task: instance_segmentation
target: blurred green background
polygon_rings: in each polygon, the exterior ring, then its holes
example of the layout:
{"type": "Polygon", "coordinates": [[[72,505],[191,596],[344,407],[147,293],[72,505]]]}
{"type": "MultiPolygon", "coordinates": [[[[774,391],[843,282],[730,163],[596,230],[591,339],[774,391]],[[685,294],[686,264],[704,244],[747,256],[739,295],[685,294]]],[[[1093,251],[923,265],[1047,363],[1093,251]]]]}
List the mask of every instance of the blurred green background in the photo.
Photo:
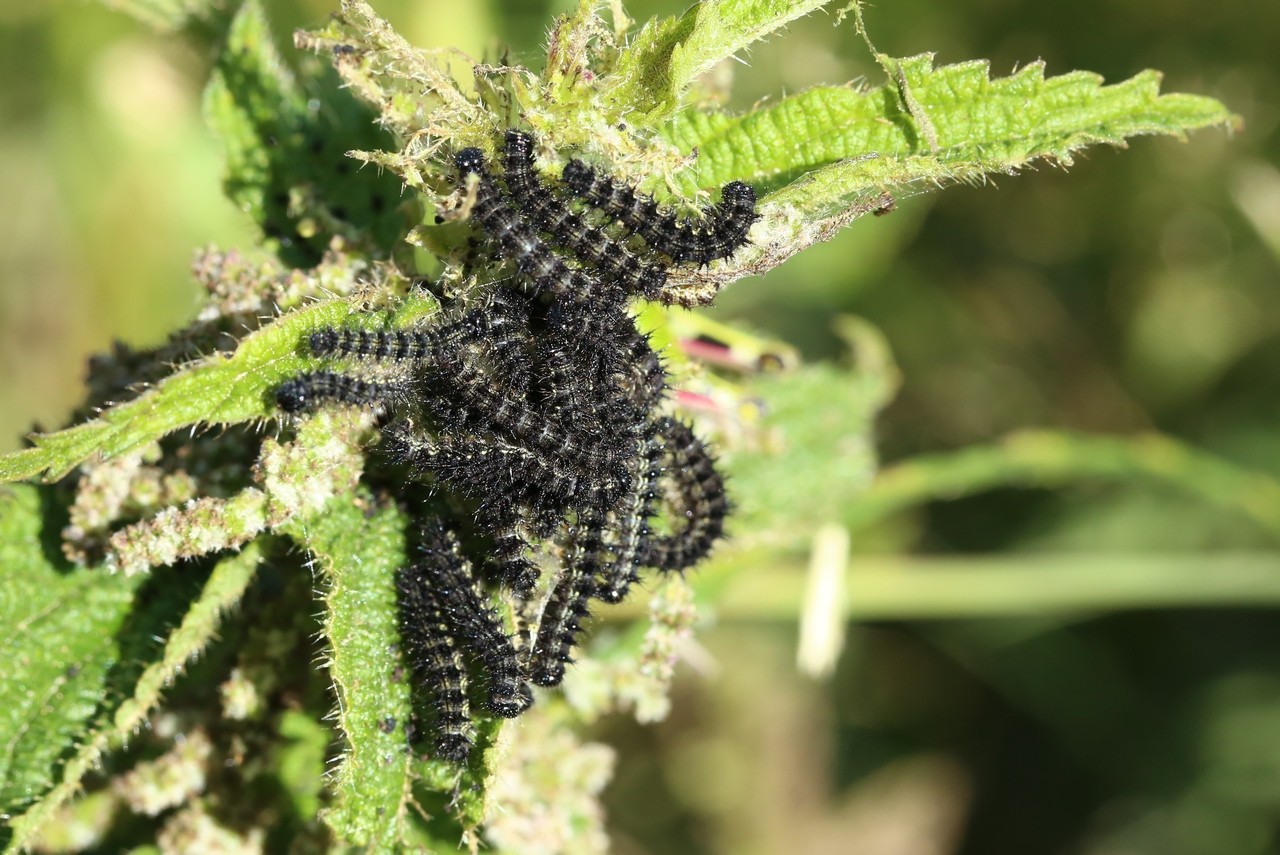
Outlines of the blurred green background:
{"type": "MultiPolygon", "coordinates": [[[[841,349],[831,318],[853,312],[883,329],[903,369],[904,388],[879,425],[885,462],[990,441],[1018,428],[1046,427],[1126,434],[1155,428],[1253,470],[1280,476],[1280,99],[1280,5],[1259,0],[1202,5],[1180,0],[1043,4],[1017,0],[901,0],[866,12],[876,46],[897,56],[935,50],[941,63],[990,57],[995,74],[1043,57],[1051,74],[1084,67],[1117,81],[1150,66],[1166,72],[1166,89],[1217,96],[1246,119],[1244,134],[1137,140],[1128,151],[1092,149],[1068,172],[1047,165],[1021,176],[905,200],[891,216],[867,219],[763,278],[735,284],[713,312],[790,340],[810,359],[833,358],[841,349]]],[[[607,799],[615,851],[749,853],[1251,853],[1280,852],[1280,621],[1270,608],[1176,610],[850,624],[845,654],[828,682],[796,673],[796,620],[732,618],[700,632],[705,674],[683,670],[670,720],[649,728],[614,719],[600,732],[622,752],[607,799]]],[[[6,0],[0,8],[0,451],[15,449],[26,429],[60,425],[77,401],[86,358],[117,340],[149,346],[192,317],[198,296],[186,269],[197,246],[252,247],[250,223],[222,197],[220,147],[201,123],[200,96],[209,58],[97,5],[57,0],[6,0]]],[[[1121,574],[1127,560],[1213,561],[1236,553],[1280,571],[1273,535],[1253,523],[1168,490],[1111,482],[1055,490],[1005,489],[918,509],[854,543],[856,553],[899,554],[904,563],[1003,556],[1033,575],[1049,555],[1107,556],[1121,574]]],[[[374,5],[414,43],[492,54],[500,43],[536,67],[547,22],[569,2],[380,0],[374,5]]],[[[820,13],[752,52],[735,68],[734,107],[817,84],[880,76],[851,27],[820,13]]],[[[331,0],[268,1],[279,34],[323,21],[331,0]]],[[[628,2],[636,20],[683,10],[671,2],[628,2]]]]}

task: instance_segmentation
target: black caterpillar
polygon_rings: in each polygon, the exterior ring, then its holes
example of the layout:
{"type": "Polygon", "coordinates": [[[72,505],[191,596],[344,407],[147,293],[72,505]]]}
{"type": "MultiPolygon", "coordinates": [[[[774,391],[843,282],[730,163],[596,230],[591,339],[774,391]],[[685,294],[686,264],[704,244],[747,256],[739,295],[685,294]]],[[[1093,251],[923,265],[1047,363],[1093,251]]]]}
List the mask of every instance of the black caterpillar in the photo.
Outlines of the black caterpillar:
{"type": "Polygon", "coordinates": [[[359,378],[328,371],[320,371],[298,376],[278,386],[275,397],[278,408],[287,413],[301,413],[329,401],[359,406],[375,406],[395,398],[401,391],[396,384],[367,381],[359,378]]]}
{"type": "Polygon", "coordinates": [[[397,578],[401,635],[416,687],[430,697],[435,707],[435,755],[460,764],[465,761],[473,745],[473,729],[461,654],[431,589],[431,569],[420,563],[401,569],[397,578]]]}
{"type": "Polygon", "coordinates": [[[470,175],[476,178],[476,195],[471,215],[495,245],[500,257],[515,264],[517,268],[533,285],[535,294],[542,292],[576,302],[598,301],[602,307],[620,304],[623,293],[621,289],[608,287],[603,280],[591,276],[581,269],[571,267],[539,238],[535,227],[523,218],[506,193],[501,191],[490,174],[482,150],[468,147],[455,155],[455,162],[460,178],[465,182],[470,175]]]}
{"type": "Polygon", "coordinates": [[[422,481],[434,490],[433,512],[421,514],[420,558],[398,575],[401,630],[417,693],[434,705],[432,752],[449,762],[464,763],[474,744],[473,709],[504,717],[518,716],[533,701],[529,685],[559,685],[595,601],[621,602],[646,568],[675,573],[697,564],[722,536],[729,506],[714,457],[689,426],[663,413],[668,378],[661,359],[625,307],[629,296],[679,302],[664,286],[670,265],[726,258],[743,245],[756,216],[754,192],[739,181],[724,186],[721,201],[695,220],[681,220],[629,186],[571,160],[561,182],[548,181],[536,169],[533,136],[513,130],[504,139],[501,176],[494,176],[481,149],[465,148],[454,155],[459,187],[471,201],[470,218],[482,230],[493,264],[515,268],[480,305],[448,307],[427,326],[405,330],[318,328],[307,341],[315,358],[371,362],[368,379],[324,369],[290,379],[275,389],[277,406],[285,413],[300,413],[330,402],[384,409],[382,457],[404,480],[403,501],[415,508],[408,485],[422,481]],[[576,197],[645,242],[635,251],[573,209],[576,197]],[[517,633],[508,633],[485,588],[495,582],[515,596],[517,633]],[[546,569],[553,572],[544,606],[533,596],[546,569]],[[377,364],[396,363],[382,380],[377,364]]]}
{"type": "Polygon", "coordinates": [[[618,222],[629,233],[638,234],[652,249],[665,254],[676,264],[691,262],[706,265],[713,260],[729,257],[747,242],[747,232],[759,216],[755,213],[756,195],[749,185],[739,181],[729,182],[721,190],[722,202],[704,209],[697,220],[682,220],[673,212],[660,206],[652,197],[639,193],[631,186],[597,171],[580,160],[574,159],[567,164],[563,173],[564,184],[574,194],[609,218],[618,222]]]}
{"type": "Polygon", "coordinates": [[[591,226],[569,208],[565,202],[554,195],[534,170],[534,140],[529,134],[513,130],[506,133],[504,178],[512,198],[531,223],[541,231],[550,233],[555,243],[569,250],[582,263],[589,266],[605,281],[616,284],[628,293],[655,300],[661,298],[667,277],[665,265],[643,260],[632,254],[622,243],[612,240],[602,229],[591,226]]]}

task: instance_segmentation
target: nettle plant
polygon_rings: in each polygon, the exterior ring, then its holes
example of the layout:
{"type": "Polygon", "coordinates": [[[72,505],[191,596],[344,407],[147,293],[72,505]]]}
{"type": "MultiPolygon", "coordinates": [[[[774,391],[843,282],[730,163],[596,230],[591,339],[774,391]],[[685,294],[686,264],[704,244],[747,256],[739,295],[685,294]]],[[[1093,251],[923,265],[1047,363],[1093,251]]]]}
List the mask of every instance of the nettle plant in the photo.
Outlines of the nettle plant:
{"type": "MultiPolygon", "coordinates": [[[[0,803],[9,848],[75,849],[155,840],[163,851],[491,846],[507,851],[605,847],[598,795],[610,776],[612,752],[576,734],[607,711],[661,719],[675,662],[697,616],[687,571],[715,547],[718,559],[698,574],[699,597],[711,600],[762,549],[794,549],[840,506],[865,523],[937,491],[963,491],[966,461],[924,460],[877,476],[871,424],[896,387],[886,343],[863,322],[842,321],[857,367],[797,366],[791,350],[687,313],[739,278],[763,273],[868,214],[888,213],[900,197],[1045,161],[1066,166],[1080,147],[1235,122],[1213,99],[1159,93],[1155,71],[1109,86],[1085,71],[1047,79],[1039,62],[995,81],[982,61],[936,68],[930,56],[876,57],[883,84],[822,86],[736,114],[719,109],[706,72],[826,2],[721,0],[634,29],[616,2],[607,17],[590,1],[553,25],[542,70],[413,48],[364,2],[348,0],[323,30],[297,33],[294,69],[279,58],[257,0],[232,13],[146,6],[156,23],[222,38],[206,97],[208,119],[227,146],[227,191],[259,224],[269,255],[202,252],[195,273],[210,297],[193,323],[155,351],[121,349],[92,363],[83,420],[0,460],[5,489],[0,495],[0,617],[7,628],[0,700],[0,803]],[[598,601],[622,601],[638,578],[652,591],[646,621],[590,642],[578,634],[598,601]],[[723,469],[733,476],[728,542],[723,469]]],[[[1108,452],[1056,436],[1026,436],[980,471],[1070,471],[1078,461],[1110,461],[1111,471],[1167,477],[1171,443],[1108,452]]],[[[1204,491],[1228,496],[1230,475],[1211,468],[1204,491]]],[[[856,3],[834,19],[865,40],[856,3]]]]}

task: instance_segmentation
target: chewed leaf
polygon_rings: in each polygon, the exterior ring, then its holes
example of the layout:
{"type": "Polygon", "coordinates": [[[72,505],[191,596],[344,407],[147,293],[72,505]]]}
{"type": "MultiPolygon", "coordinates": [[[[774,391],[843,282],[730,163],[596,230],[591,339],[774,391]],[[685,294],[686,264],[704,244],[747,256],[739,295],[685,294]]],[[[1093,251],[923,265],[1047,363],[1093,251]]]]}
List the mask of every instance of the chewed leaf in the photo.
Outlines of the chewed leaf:
{"type": "MultiPolygon", "coordinates": [[[[319,365],[307,352],[305,342],[310,332],[322,326],[339,326],[349,323],[368,323],[368,314],[358,314],[350,302],[332,299],[297,311],[246,337],[232,354],[213,354],[173,374],[133,400],[107,410],[99,418],[65,430],[32,437],[33,447],[0,458],[0,483],[38,476],[56,480],[93,454],[110,457],[130,451],[187,426],[241,423],[272,415],[272,392],[282,381],[319,365]]],[[[405,325],[432,313],[437,305],[428,296],[414,296],[402,303],[394,313],[382,317],[397,325],[405,325]]]]}
{"type": "Polygon", "coordinates": [[[295,44],[302,49],[327,52],[331,57],[344,84],[379,111],[379,123],[405,138],[425,129],[441,129],[451,126],[487,126],[490,121],[476,103],[469,99],[449,72],[450,61],[458,60],[457,52],[420,50],[412,45],[362,0],[346,0],[325,27],[314,32],[300,31],[295,34],[295,44]]]}

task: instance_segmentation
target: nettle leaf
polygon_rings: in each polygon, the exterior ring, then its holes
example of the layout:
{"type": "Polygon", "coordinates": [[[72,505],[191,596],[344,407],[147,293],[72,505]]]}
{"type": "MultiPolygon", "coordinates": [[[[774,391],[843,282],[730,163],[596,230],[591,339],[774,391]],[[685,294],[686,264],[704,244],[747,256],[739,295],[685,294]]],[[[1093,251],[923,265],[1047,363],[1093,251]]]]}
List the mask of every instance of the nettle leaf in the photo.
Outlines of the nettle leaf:
{"type": "MultiPolygon", "coordinates": [[[[75,592],[76,601],[62,596],[44,603],[25,625],[47,624],[41,630],[15,637],[5,659],[33,662],[38,654],[50,658],[58,671],[55,680],[34,670],[14,674],[8,685],[26,687],[47,686],[63,700],[61,711],[47,704],[36,717],[20,703],[12,706],[0,691],[6,710],[15,709],[35,728],[27,728],[10,745],[27,745],[36,739],[42,752],[61,755],[72,733],[58,726],[58,712],[76,709],[75,694],[61,684],[67,677],[94,672],[92,665],[86,673],[83,663],[93,658],[116,657],[116,680],[92,685],[90,695],[124,698],[108,716],[104,705],[100,723],[88,732],[62,768],[59,782],[12,823],[14,848],[22,847],[53,817],[57,809],[78,793],[85,775],[98,766],[108,750],[119,746],[140,728],[161,702],[161,694],[214,639],[223,614],[241,600],[261,560],[261,548],[253,543],[239,553],[220,561],[165,643],[160,657],[139,671],[140,663],[125,658],[131,649],[150,647],[154,632],[142,635],[143,630],[172,622],[181,609],[170,612],[159,607],[176,605],[173,593],[135,611],[123,623],[143,578],[107,573],[100,568],[69,571],[67,577],[79,577],[84,588],[75,592]],[[118,634],[122,628],[131,633],[125,646],[102,645],[100,639],[118,634]],[[50,619],[55,615],[77,627],[74,634],[50,619]],[[81,637],[81,653],[66,642],[81,637]],[[39,635],[56,631],[57,644],[39,635]],[[93,615],[95,602],[104,606],[93,615]]],[[[190,586],[180,576],[151,581],[151,585],[179,593],[190,586]]],[[[10,793],[0,790],[0,812],[15,803],[10,793]]],[[[26,796],[41,791],[27,782],[26,796]]],[[[10,517],[0,510],[0,525],[10,517]]],[[[33,596],[26,601],[38,603],[40,598],[33,596]]]]}
{"type": "Polygon", "coordinates": [[[493,770],[495,743],[502,721],[488,716],[477,717],[477,748],[463,770],[444,761],[417,763],[408,744],[413,714],[408,668],[401,654],[396,586],[396,571],[406,563],[406,514],[392,505],[382,506],[366,495],[359,493],[335,497],[319,512],[290,522],[281,529],[310,551],[323,572],[325,611],[324,634],[329,644],[328,667],[337,697],[336,721],[343,739],[341,759],[332,774],[333,803],[322,814],[335,836],[347,844],[381,850],[393,849],[409,840],[408,813],[413,782],[420,779],[436,792],[457,792],[457,796],[433,806],[432,836],[443,841],[473,831],[484,817],[486,784],[493,770]]]}
{"type": "Polygon", "coordinates": [[[21,485],[0,489],[0,617],[6,629],[0,648],[5,677],[0,682],[0,814],[16,815],[54,784],[66,749],[77,741],[95,718],[105,717],[121,699],[109,700],[123,662],[124,634],[132,632],[139,616],[133,614],[134,596],[144,580],[106,574],[100,569],[72,569],[59,554],[56,522],[45,518],[53,498],[47,489],[21,485]]]}
{"type": "Polygon", "coordinates": [[[745,453],[735,453],[728,461],[735,512],[731,518],[733,530],[754,547],[764,540],[794,544],[809,535],[817,526],[834,520],[838,510],[869,487],[877,468],[874,432],[875,419],[895,394],[900,379],[886,341],[871,325],[853,318],[841,318],[839,330],[853,348],[854,371],[828,364],[806,366],[794,372],[756,378],[750,392],[765,402],[764,447],[745,453]]]}
{"type": "Polygon", "coordinates": [[[1160,73],[1147,70],[1122,83],[1106,86],[1098,75],[1080,71],[1045,79],[1043,62],[1032,63],[1008,78],[991,80],[987,61],[978,61],[934,68],[931,54],[904,59],[879,58],[893,79],[879,88],[820,87],[743,115],[686,111],[664,127],[664,136],[682,151],[697,151],[699,156],[685,184],[708,189],[741,178],[765,191],[754,243],[721,269],[690,272],[683,277],[692,287],[719,287],[746,274],[762,273],[814,243],[825,240],[860,216],[891,208],[895,199],[958,182],[977,182],[989,174],[1011,174],[1039,159],[1067,166],[1080,149],[1099,142],[1123,147],[1132,135],[1163,134],[1181,138],[1187,131],[1216,125],[1235,126],[1240,120],[1215,99],[1181,94],[1160,95],[1160,73]]]}
{"type": "Polygon", "coordinates": [[[343,299],[325,301],[300,309],[247,336],[231,354],[214,354],[185,367],[131,401],[106,410],[100,418],[59,432],[32,436],[33,447],[0,458],[0,482],[42,476],[49,480],[57,479],[94,454],[110,458],[134,450],[184,427],[234,424],[266,418],[274,413],[274,389],[285,379],[315,368],[321,363],[309,355],[306,343],[311,332],[322,326],[360,326],[381,321],[394,326],[405,326],[436,311],[436,302],[428,296],[420,294],[406,299],[393,310],[371,317],[343,299]]]}
{"type": "MultiPolygon", "coordinates": [[[[894,78],[883,86],[864,90],[849,86],[816,88],[743,115],[685,112],[670,124],[664,135],[684,151],[698,150],[697,181],[700,186],[716,186],[736,178],[782,189],[800,174],[842,162],[838,174],[846,196],[873,188],[895,192],[923,183],[975,180],[987,173],[1012,173],[1039,158],[1070,166],[1078,149],[1100,143],[1122,146],[1129,137],[1147,134],[1184,135],[1186,131],[1238,121],[1223,105],[1211,98],[1180,94],[1160,95],[1160,73],[1150,70],[1108,87],[1098,75],[1082,70],[1046,79],[1044,62],[1033,62],[1009,77],[992,79],[986,60],[935,67],[931,53],[904,59],[882,58],[894,78]]],[[[828,182],[810,180],[796,188],[820,193],[822,200],[805,206],[812,215],[826,216],[832,205],[828,182]]],[[[773,201],[800,204],[800,192],[780,192],[773,201]]]]}
{"type": "Polygon", "coordinates": [[[411,756],[405,741],[411,712],[409,683],[400,657],[395,575],[405,560],[405,515],[392,507],[375,508],[367,497],[344,496],[334,499],[319,513],[286,529],[312,552],[324,573],[326,616],[324,631],[330,645],[328,666],[338,698],[337,722],[346,744],[332,782],[336,801],[323,815],[339,841],[381,851],[394,849],[403,838],[411,756]]]}
{"type": "Polygon", "coordinates": [[[400,211],[401,191],[396,177],[360,165],[346,155],[349,150],[390,148],[392,139],[375,124],[372,111],[339,86],[334,72],[308,60],[300,81],[285,65],[276,49],[259,0],[246,0],[235,16],[205,93],[205,113],[210,126],[225,142],[228,164],[225,192],[251,216],[287,263],[302,267],[314,265],[335,236],[383,257],[401,245],[408,223],[400,211]]]}
{"type": "MultiPolygon", "coordinates": [[[[449,73],[450,65],[461,58],[457,51],[420,49],[413,46],[363,0],[343,0],[340,9],[326,26],[316,31],[297,31],[294,44],[302,49],[325,52],[331,57],[343,84],[378,111],[378,122],[406,139],[423,131],[443,132],[450,128],[488,125],[492,122],[449,73]]],[[[417,187],[422,183],[404,174],[408,186],[417,187]]]]}

